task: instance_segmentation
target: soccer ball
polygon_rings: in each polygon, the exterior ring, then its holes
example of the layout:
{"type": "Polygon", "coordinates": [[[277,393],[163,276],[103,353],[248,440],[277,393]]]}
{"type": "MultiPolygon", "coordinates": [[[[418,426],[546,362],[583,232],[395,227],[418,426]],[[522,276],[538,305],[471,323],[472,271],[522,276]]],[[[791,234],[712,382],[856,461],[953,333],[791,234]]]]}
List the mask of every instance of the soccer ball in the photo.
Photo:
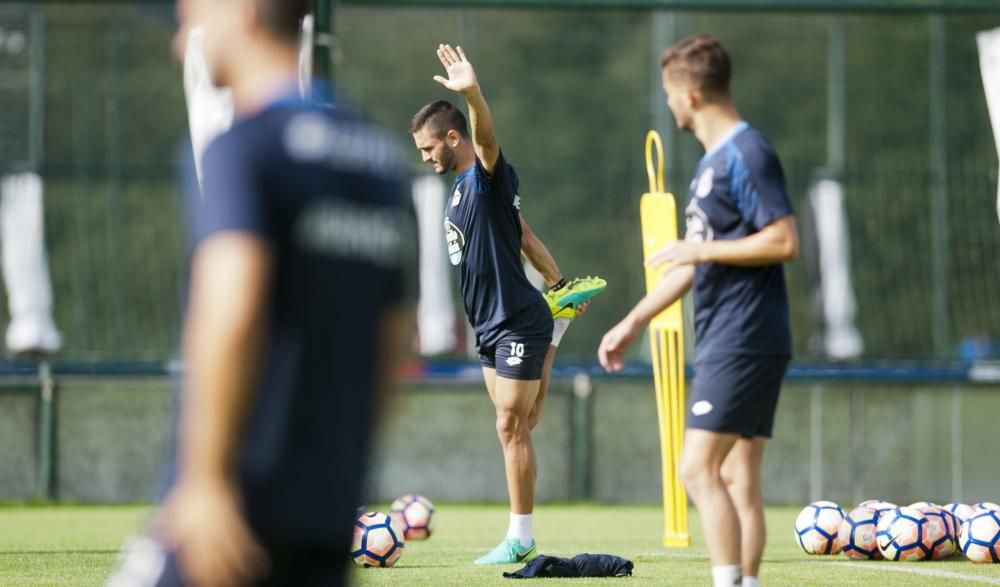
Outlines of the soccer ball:
{"type": "Polygon", "coordinates": [[[896,504],[878,499],[870,499],[861,503],[856,507],[860,508],[864,507],[872,509],[879,513],[889,510],[892,510],[898,507],[896,504]]]}
{"type": "Polygon", "coordinates": [[[930,507],[921,511],[928,520],[928,534],[935,538],[931,545],[931,560],[939,560],[953,556],[958,550],[958,522],[954,514],[940,507],[930,507]]]}
{"type": "Polygon", "coordinates": [[[837,504],[827,501],[818,501],[810,504],[803,509],[798,516],[795,523],[796,540],[806,554],[838,554],[841,550],[841,546],[837,536],[844,518],[843,510],[837,504]]]}
{"type": "Polygon", "coordinates": [[[362,515],[355,521],[355,525],[351,556],[355,563],[364,567],[391,567],[397,562],[401,555],[405,544],[402,531],[386,514],[369,512],[362,515]]]}
{"type": "Polygon", "coordinates": [[[920,502],[916,502],[907,506],[917,510],[923,512],[931,508],[941,507],[931,502],[922,501],[920,502]]]}
{"type": "Polygon", "coordinates": [[[390,506],[390,516],[403,531],[405,540],[417,540],[429,538],[433,531],[433,515],[435,510],[431,501],[423,496],[407,494],[397,499],[390,506]]]}
{"type": "Polygon", "coordinates": [[[960,545],[962,552],[974,563],[1000,563],[1000,512],[987,510],[978,512],[963,523],[960,539],[960,545]]]}
{"type": "Polygon", "coordinates": [[[943,507],[946,510],[952,513],[958,520],[959,526],[975,513],[975,507],[961,503],[950,503],[943,507]]]}
{"type": "Polygon", "coordinates": [[[943,527],[931,525],[922,512],[909,507],[900,507],[890,512],[883,514],[887,519],[884,523],[880,520],[878,535],[878,546],[884,557],[889,560],[897,561],[904,560],[908,561],[923,560],[931,557],[932,551],[932,545],[938,541],[943,534],[943,527]]]}
{"type": "Polygon", "coordinates": [[[880,513],[869,507],[857,507],[845,516],[839,530],[838,537],[838,542],[846,556],[853,559],[881,559],[882,555],[877,546],[877,523],[880,513]]]}
{"type": "Polygon", "coordinates": [[[977,510],[984,510],[995,511],[1000,512],[1000,505],[992,502],[980,502],[973,505],[973,508],[977,510]]]}

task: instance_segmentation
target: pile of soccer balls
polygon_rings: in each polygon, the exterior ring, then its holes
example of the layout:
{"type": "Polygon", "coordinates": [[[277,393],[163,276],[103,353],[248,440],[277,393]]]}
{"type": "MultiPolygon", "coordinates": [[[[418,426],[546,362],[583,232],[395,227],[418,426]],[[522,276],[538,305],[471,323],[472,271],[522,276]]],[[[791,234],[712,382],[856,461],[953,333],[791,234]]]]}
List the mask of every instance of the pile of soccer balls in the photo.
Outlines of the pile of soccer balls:
{"type": "Polygon", "coordinates": [[[814,502],[803,509],[795,521],[795,535],[798,543],[807,554],[830,555],[841,553],[852,559],[883,559],[896,561],[941,560],[961,552],[974,563],[1000,563],[1000,504],[983,502],[972,505],[952,503],[942,507],[925,501],[901,507],[881,500],[869,500],[860,504],[846,515],[838,504],[827,501],[814,502]]]}
{"type": "Polygon", "coordinates": [[[390,506],[389,514],[370,512],[362,514],[355,522],[355,526],[351,556],[355,563],[364,567],[391,567],[398,561],[403,552],[406,541],[426,539],[432,534],[434,507],[431,501],[422,496],[409,494],[396,499],[390,506]]]}

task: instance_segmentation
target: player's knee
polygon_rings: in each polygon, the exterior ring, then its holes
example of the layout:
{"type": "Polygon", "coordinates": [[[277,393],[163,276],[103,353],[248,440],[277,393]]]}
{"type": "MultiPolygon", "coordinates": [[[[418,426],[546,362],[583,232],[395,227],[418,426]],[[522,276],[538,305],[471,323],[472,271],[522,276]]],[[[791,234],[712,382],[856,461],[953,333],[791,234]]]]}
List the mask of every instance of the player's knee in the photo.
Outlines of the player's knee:
{"type": "Polygon", "coordinates": [[[514,441],[527,433],[528,429],[528,419],[523,415],[511,409],[498,409],[497,414],[496,425],[498,436],[502,444],[514,441]]]}
{"type": "Polygon", "coordinates": [[[689,494],[696,495],[705,491],[708,491],[723,485],[722,479],[718,468],[713,468],[706,463],[691,459],[682,460],[679,473],[682,482],[689,494]]]}

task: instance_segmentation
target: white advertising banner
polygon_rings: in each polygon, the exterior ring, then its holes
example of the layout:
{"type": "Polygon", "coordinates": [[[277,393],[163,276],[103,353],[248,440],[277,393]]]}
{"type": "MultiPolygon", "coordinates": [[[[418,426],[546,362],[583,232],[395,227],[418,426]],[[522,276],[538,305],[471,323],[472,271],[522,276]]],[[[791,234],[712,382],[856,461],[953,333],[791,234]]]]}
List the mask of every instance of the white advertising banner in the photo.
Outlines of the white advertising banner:
{"type": "MultiPolygon", "coordinates": [[[[977,42],[979,50],[981,68],[985,93],[993,129],[994,136],[997,146],[998,156],[1000,156],[1000,28],[984,31],[977,34],[977,42]]],[[[1000,220],[1000,185],[998,185],[997,208],[998,220],[1000,220]]]]}

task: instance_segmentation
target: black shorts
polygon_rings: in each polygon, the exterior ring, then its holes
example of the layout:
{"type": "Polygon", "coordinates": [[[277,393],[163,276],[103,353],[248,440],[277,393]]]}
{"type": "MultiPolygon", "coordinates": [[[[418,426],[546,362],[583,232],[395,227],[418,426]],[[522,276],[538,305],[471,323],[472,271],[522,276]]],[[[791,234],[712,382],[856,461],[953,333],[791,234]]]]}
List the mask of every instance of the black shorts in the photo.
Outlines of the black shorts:
{"type": "Polygon", "coordinates": [[[532,381],[541,379],[545,359],[552,339],[554,323],[548,306],[542,298],[537,302],[520,311],[500,325],[488,338],[490,343],[479,347],[480,361],[483,366],[495,369],[498,375],[511,379],[532,381]]]}
{"type": "Polygon", "coordinates": [[[758,436],[771,438],[780,388],[790,359],[786,356],[767,355],[730,354],[707,357],[696,362],[695,371],[686,425],[691,428],[723,433],[734,433],[746,438],[758,436]]]}

